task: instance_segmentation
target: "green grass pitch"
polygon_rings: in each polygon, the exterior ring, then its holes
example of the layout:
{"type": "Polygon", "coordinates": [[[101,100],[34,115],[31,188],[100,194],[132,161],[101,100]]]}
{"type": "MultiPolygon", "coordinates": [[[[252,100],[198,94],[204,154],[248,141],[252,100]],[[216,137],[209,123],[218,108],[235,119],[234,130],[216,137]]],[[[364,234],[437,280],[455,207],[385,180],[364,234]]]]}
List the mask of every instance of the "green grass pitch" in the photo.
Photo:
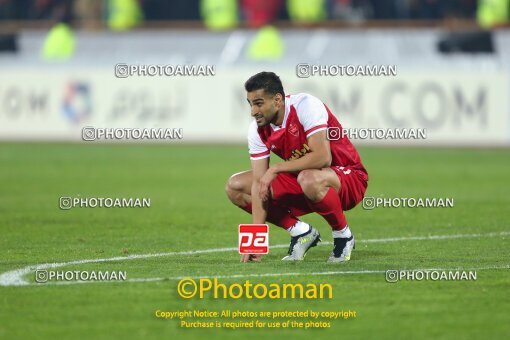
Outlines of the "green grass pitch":
{"type": "MultiPolygon", "coordinates": [[[[510,333],[510,281],[509,188],[510,150],[389,148],[358,148],[371,178],[366,196],[401,197],[453,197],[454,208],[381,208],[364,211],[360,205],[346,214],[358,242],[350,262],[339,265],[326,264],[331,245],[322,245],[312,249],[302,263],[285,263],[279,260],[287,249],[273,248],[260,264],[240,264],[237,252],[231,251],[155,257],[65,266],[62,270],[125,270],[129,278],[168,278],[152,282],[103,282],[61,285],[35,283],[33,271],[23,277],[33,285],[23,286],[0,286],[0,339],[104,338],[149,339],[211,338],[216,339],[304,338],[311,339],[431,339],[506,339],[510,333]],[[324,329],[182,329],[178,320],[162,320],[153,316],[157,309],[164,311],[198,310],[289,311],[305,310],[328,311],[352,310],[357,312],[357,318],[331,321],[331,327],[324,329]],[[247,278],[253,283],[330,283],[333,287],[333,299],[236,299],[183,299],[177,293],[175,276],[240,276],[220,279],[225,284],[244,283],[247,278]],[[389,269],[416,269],[420,268],[477,268],[477,281],[408,281],[387,284],[383,271],[389,269]],[[459,238],[400,240],[381,242],[369,241],[384,239],[468,234],[483,235],[459,238]],[[302,273],[296,276],[242,276],[268,273],[302,273]],[[349,271],[353,274],[311,275],[328,271],[349,271]]],[[[246,146],[220,146],[137,144],[31,144],[1,143],[0,151],[0,274],[37,264],[144,254],[237,247],[237,224],[250,222],[250,217],[229,202],[224,192],[225,182],[232,173],[250,168],[246,146]],[[151,197],[151,207],[146,209],[80,208],[65,211],[58,208],[59,196],[77,196],[86,197],[151,197]]],[[[325,241],[331,241],[330,227],[318,216],[308,215],[303,218],[319,229],[325,241]]],[[[285,231],[270,226],[270,245],[287,244],[290,238],[285,231]]]]}

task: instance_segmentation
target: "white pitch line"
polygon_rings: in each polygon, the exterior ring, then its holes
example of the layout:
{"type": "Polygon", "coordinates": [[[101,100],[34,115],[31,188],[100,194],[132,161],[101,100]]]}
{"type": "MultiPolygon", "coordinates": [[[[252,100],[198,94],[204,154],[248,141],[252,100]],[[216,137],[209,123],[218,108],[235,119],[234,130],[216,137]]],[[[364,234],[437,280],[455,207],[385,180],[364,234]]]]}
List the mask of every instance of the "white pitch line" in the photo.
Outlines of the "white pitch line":
{"type": "MultiPolygon", "coordinates": [[[[24,286],[31,284],[22,277],[37,270],[42,270],[58,268],[66,266],[105,262],[123,261],[156,257],[205,254],[210,253],[236,251],[239,249],[233,248],[219,248],[199,250],[147,254],[143,254],[97,259],[88,259],[57,263],[48,263],[29,266],[0,274],[0,286],[24,286]]],[[[383,243],[403,241],[429,240],[486,237],[509,236],[510,232],[492,232],[483,234],[467,234],[437,235],[406,237],[378,239],[370,239],[357,241],[360,243],[383,243]]],[[[276,245],[269,247],[272,249],[289,247],[285,244],[276,245]]],[[[321,245],[326,245],[331,244],[331,242],[322,242],[321,245]]],[[[75,282],[94,282],[92,281],[72,281],[75,282]]],[[[274,275],[283,275],[280,273],[274,275]]]]}

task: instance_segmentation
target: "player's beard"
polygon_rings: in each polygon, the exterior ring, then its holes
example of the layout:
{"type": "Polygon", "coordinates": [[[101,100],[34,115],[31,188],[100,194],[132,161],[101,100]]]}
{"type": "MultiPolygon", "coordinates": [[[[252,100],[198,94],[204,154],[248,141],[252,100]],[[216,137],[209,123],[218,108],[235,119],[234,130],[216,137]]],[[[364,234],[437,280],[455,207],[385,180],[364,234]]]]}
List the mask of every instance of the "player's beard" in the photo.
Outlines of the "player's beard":
{"type": "Polygon", "coordinates": [[[262,115],[260,121],[256,119],[256,122],[259,127],[266,126],[270,124],[271,123],[275,124],[274,123],[278,118],[277,114],[278,112],[277,110],[276,112],[270,115],[262,115]]]}
{"type": "Polygon", "coordinates": [[[266,118],[267,117],[263,116],[259,119],[255,118],[255,120],[257,124],[257,126],[262,127],[268,125],[269,123],[266,118]]]}
{"type": "Polygon", "coordinates": [[[277,121],[279,117],[278,116],[278,109],[274,108],[275,111],[274,112],[271,119],[270,118],[269,122],[275,125],[277,125],[277,121]]]}

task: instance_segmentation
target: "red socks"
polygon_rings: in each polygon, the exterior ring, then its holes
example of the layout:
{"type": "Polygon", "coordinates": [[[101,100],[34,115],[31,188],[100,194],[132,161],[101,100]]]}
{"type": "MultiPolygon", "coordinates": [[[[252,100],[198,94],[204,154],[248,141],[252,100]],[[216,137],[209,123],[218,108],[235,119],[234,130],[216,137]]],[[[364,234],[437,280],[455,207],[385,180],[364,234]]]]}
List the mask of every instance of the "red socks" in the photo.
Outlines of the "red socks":
{"type": "Polygon", "coordinates": [[[344,228],[347,224],[345,216],[343,212],[341,203],[337,192],[333,188],[329,188],[328,192],[322,200],[318,202],[312,202],[308,200],[309,205],[312,209],[323,217],[330,225],[333,230],[340,230],[344,228]]]}
{"type": "MultiPolygon", "coordinates": [[[[272,201],[269,203],[269,207],[267,217],[267,221],[280,227],[286,230],[295,225],[298,221],[289,211],[283,208],[278,206],[272,201]]],[[[240,208],[251,214],[252,210],[251,203],[249,203],[244,207],[240,208]]]]}

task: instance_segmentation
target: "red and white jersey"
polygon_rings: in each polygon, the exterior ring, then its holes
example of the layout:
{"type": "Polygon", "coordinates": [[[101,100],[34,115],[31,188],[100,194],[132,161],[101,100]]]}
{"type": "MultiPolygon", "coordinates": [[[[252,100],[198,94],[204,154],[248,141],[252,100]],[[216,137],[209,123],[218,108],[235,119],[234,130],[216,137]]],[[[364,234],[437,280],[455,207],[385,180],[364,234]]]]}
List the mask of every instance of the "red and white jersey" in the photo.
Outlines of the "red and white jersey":
{"type": "MultiPolygon", "coordinates": [[[[307,139],[315,133],[331,128],[342,130],[342,126],[326,105],[317,98],[309,94],[302,93],[293,95],[287,95],[285,99],[285,113],[283,122],[281,126],[270,124],[259,128],[254,120],[249,127],[248,139],[250,158],[254,160],[270,157],[270,151],[286,161],[299,158],[311,151],[307,139]]],[[[332,157],[332,166],[346,166],[366,172],[358,153],[347,137],[341,133],[339,140],[329,140],[332,157]]]]}

